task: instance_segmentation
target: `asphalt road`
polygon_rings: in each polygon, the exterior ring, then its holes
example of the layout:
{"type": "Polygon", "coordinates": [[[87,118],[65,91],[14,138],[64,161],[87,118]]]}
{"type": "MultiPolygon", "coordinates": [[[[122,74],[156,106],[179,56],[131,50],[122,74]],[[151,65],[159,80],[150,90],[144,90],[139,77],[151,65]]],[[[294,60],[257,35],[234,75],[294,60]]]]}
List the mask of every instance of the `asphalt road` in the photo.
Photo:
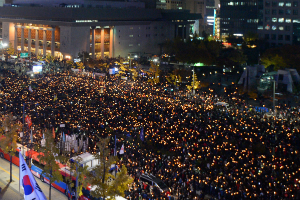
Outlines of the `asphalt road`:
{"type": "MultiPolygon", "coordinates": [[[[22,185],[19,190],[19,169],[17,166],[13,165],[12,169],[13,173],[12,172],[13,178],[13,182],[9,183],[10,176],[9,169],[10,163],[4,159],[0,159],[0,188],[1,186],[2,190],[0,193],[0,200],[19,200],[24,199],[22,185]]],[[[52,188],[51,191],[51,199],[54,200],[67,200],[67,197],[56,189],[52,188]]],[[[49,185],[40,181],[40,180],[35,177],[36,180],[47,198],[48,200],[49,198],[49,185]]]]}

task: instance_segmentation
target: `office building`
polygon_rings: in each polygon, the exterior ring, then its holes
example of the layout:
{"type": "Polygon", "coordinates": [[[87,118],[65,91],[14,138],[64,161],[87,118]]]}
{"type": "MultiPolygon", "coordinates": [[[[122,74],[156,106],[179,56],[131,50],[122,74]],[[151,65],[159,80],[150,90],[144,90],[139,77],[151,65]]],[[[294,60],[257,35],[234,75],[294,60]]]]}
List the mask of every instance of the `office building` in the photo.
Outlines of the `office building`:
{"type": "Polygon", "coordinates": [[[270,1],[264,0],[264,7],[263,12],[264,16],[263,21],[263,25],[258,27],[258,32],[260,37],[265,39],[270,47],[281,46],[285,44],[299,44],[300,40],[300,22],[299,1],[288,1],[276,0],[270,1]]]}
{"type": "MultiPolygon", "coordinates": [[[[145,8],[148,1],[140,2],[123,2],[111,1],[105,4],[101,1],[70,1],[70,4],[62,3],[58,0],[49,0],[41,1],[43,4],[33,1],[19,0],[0,8],[0,20],[3,26],[2,37],[3,43],[12,43],[13,47],[21,52],[32,52],[36,54],[45,55],[50,54],[60,58],[73,59],[77,57],[79,52],[89,52],[92,58],[119,57],[127,57],[128,54],[135,54],[141,56],[145,54],[159,54],[161,51],[161,45],[168,39],[172,39],[176,37],[187,38],[190,25],[195,22],[193,21],[202,17],[198,14],[192,14],[186,10],[165,10],[151,9],[145,8]]],[[[152,3],[149,3],[148,7],[152,7],[152,3]]]]}
{"type": "Polygon", "coordinates": [[[258,25],[262,23],[262,17],[259,17],[259,13],[260,13],[262,9],[260,0],[239,0],[235,1],[229,0],[221,0],[220,3],[220,30],[221,38],[225,39],[224,38],[230,35],[235,35],[242,36],[249,32],[257,33],[258,25]]]}

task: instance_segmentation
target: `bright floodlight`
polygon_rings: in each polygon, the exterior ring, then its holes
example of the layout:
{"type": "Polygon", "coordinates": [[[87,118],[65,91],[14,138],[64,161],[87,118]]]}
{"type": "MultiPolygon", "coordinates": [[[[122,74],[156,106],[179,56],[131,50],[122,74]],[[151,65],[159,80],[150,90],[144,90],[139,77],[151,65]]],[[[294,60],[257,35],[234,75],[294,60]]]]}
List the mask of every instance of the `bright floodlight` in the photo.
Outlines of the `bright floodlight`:
{"type": "Polygon", "coordinates": [[[5,47],[7,46],[7,43],[2,43],[2,46],[5,47]]]}
{"type": "Polygon", "coordinates": [[[139,56],[136,55],[133,57],[137,58],[139,56]]]}

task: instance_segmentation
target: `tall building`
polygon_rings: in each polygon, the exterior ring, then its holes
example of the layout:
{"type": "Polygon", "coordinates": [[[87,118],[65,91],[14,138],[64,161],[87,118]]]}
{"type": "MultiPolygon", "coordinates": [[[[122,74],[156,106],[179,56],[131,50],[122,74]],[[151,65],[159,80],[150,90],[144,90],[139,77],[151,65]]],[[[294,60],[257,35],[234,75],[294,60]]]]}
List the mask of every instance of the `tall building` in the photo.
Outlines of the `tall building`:
{"type": "Polygon", "coordinates": [[[187,38],[190,25],[193,24],[195,19],[201,18],[201,15],[193,14],[186,10],[167,10],[149,9],[145,8],[146,2],[90,1],[73,1],[69,0],[69,5],[66,1],[54,0],[33,1],[27,0],[18,0],[0,8],[0,21],[3,25],[2,36],[3,43],[10,43],[18,50],[22,52],[32,52],[38,55],[45,55],[50,54],[61,58],[72,59],[76,58],[79,52],[85,51],[90,53],[93,58],[118,57],[118,56],[125,57],[129,54],[134,54],[142,56],[144,54],[159,54],[161,51],[161,44],[168,39],[172,39],[176,37],[187,38]]]}
{"type": "Polygon", "coordinates": [[[230,35],[242,36],[249,32],[257,33],[257,29],[260,24],[262,24],[262,16],[260,15],[262,11],[262,0],[234,0],[236,1],[228,0],[220,0],[220,30],[221,38],[224,38],[230,35]]]}
{"type": "Polygon", "coordinates": [[[267,0],[264,0],[264,4],[263,13],[264,16],[263,21],[263,25],[259,27],[259,31],[258,32],[260,37],[265,39],[270,47],[279,46],[286,44],[300,44],[300,21],[299,14],[300,16],[299,5],[299,1],[289,1],[275,0],[271,1],[267,0]]]}

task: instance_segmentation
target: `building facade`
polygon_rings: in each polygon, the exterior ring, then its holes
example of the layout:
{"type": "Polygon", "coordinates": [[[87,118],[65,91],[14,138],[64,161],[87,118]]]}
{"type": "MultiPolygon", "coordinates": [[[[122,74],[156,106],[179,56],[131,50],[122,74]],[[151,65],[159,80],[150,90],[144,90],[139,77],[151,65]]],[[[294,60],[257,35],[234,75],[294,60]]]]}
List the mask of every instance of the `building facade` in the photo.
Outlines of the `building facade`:
{"type": "Polygon", "coordinates": [[[193,24],[195,19],[201,18],[201,15],[190,14],[187,10],[167,11],[154,9],[136,8],[108,8],[86,7],[62,7],[48,6],[44,7],[26,6],[19,6],[15,7],[11,6],[0,7],[2,27],[2,39],[3,43],[11,43],[15,48],[21,52],[32,52],[37,55],[45,55],[50,54],[54,56],[69,59],[73,59],[77,57],[79,52],[89,52],[92,58],[119,57],[125,57],[129,54],[135,53],[141,56],[144,54],[159,54],[161,49],[161,44],[168,39],[172,39],[176,37],[187,38],[190,24],[193,24]]]}
{"type": "Polygon", "coordinates": [[[264,0],[264,7],[263,12],[264,16],[263,21],[263,25],[259,27],[258,33],[260,37],[265,39],[270,47],[281,46],[285,44],[299,44],[300,40],[300,20],[299,1],[286,1],[278,0],[268,1],[264,0]]]}
{"type": "Polygon", "coordinates": [[[236,1],[228,0],[220,0],[220,16],[219,14],[220,20],[220,35],[222,39],[226,38],[230,35],[237,35],[242,36],[248,33],[248,32],[257,33],[258,26],[262,24],[262,17],[260,14],[262,11],[262,0],[234,0],[236,1]]]}

